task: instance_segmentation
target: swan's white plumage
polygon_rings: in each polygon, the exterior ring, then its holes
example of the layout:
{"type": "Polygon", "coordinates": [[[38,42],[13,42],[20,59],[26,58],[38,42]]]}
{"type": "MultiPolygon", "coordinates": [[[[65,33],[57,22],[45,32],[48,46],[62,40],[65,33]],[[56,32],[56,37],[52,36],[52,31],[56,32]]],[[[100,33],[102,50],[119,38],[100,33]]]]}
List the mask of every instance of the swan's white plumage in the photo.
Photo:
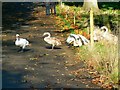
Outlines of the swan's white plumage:
{"type": "Polygon", "coordinates": [[[78,35],[81,39],[84,45],[87,45],[89,42],[89,40],[85,37],[82,35],[78,34],[78,35]]]}
{"type": "Polygon", "coordinates": [[[79,36],[75,34],[70,34],[67,39],[66,42],[69,44],[73,42],[73,45],[76,46],[82,46],[82,43],[79,36]]]}
{"type": "Polygon", "coordinates": [[[26,46],[30,45],[28,40],[23,38],[19,38],[19,34],[16,34],[16,38],[15,45],[21,47],[23,49],[25,49],[26,46]]]}
{"type": "Polygon", "coordinates": [[[105,29],[103,30],[105,30],[102,36],[104,39],[115,44],[119,43],[118,42],[118,37],[114,35],[109,32],[107,27],[105,26],[101,27],[101,30],[105,29]]]}
{"type": "Polygon", "coordinates": [[[67,39],[66,42],[69,44],[73,42],[73,46],[79,46],[79,47],[83,45],[83,44],[86,45],[89,43],[89,40],[87,39],[83,36],[79,34],[70,34],[67,39]]]}
{"type": "Polygon", "coordinates": [[[102,40],[102,34],[105,32],[102,32],[100,28],[95,26],[93,34],[93,39],[96,41],[102,40]]]}

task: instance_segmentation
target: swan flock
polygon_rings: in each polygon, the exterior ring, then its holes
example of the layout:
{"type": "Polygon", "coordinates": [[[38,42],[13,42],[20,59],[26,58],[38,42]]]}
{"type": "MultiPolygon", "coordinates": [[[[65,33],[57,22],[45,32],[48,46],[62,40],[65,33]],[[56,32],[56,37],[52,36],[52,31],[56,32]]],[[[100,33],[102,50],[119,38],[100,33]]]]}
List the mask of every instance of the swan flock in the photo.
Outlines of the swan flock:
{"type": "MultiPolygon", "coordinates": [[[[114,35],[109,32],[107,27],[105,26],[100,27],[102,28],[95,28],[93,35],[94,42],[95,41],[105,40],[107,42],[114,43],[112,44],[117,44],[118,42],[118,37],[114,35]]],[[[83,35],[77,34],[70,34],[67,39],[66,41],[69,45],[70,44],[73,42],[73,46],[79,46],[86,45],[91,41],[89,40],[85,37],[83,35]]]]}
{"type": "MultiPolygon", "coordinates": [[[[118,37],[108,32],[108,28],[105,26],[104,26],[99,29],[95,29],[94,32],[93,36],[94,40],[99,40],[97,41],[101,40],[105,40],[111,42],[115,44],[117,44],[118,40],[118,37]]],[[[73,46],[77,47],[75,46],[77,46],[81,47],[80,46],[89,44],[90,40],[89,40],[84,36],[80,34],[71,34],[67,37],[66,42],[68,44],[74,43],[73,44],[73,46]]],[[[59,46],[63,44],[61,42],[58,38],[54,37],[51,37],[51,34],[48,32],[44,32],[43,34],[44,40],[45,42],[51,45],[52,45],[52,49],[54,49],[55,46],[59,46]]],[[[21,48],[21,52],[22,50],[23,52],[27,45],[28,47],[30,44],[28,40],[23,38],[22,37],[21,39],[19,34],[16,34],[16,38],[15,45],[20,47],[21,48]]]]}

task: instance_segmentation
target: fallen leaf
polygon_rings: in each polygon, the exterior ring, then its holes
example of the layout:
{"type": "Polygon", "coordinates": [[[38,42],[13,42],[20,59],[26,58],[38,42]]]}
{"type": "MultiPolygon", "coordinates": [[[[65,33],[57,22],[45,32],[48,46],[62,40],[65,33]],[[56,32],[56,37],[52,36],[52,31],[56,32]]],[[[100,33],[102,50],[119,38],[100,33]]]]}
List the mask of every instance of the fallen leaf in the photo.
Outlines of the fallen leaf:
{"type": "Polygon", "coordinates": [[[30,58],[30,60],[38,60],[38,58],[30,58]]]}

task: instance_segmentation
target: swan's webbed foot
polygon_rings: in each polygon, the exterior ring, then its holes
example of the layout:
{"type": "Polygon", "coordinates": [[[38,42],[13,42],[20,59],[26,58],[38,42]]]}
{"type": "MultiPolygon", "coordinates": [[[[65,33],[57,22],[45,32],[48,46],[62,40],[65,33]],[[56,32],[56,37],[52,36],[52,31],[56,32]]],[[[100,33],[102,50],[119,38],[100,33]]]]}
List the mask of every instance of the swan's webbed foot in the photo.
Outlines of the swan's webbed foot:
{"type": "Polygon", "coordinates": [[[18,51],[22,53],[23,51],[24,53],[24,49],[20,50],[22,51],[18,51]]]}

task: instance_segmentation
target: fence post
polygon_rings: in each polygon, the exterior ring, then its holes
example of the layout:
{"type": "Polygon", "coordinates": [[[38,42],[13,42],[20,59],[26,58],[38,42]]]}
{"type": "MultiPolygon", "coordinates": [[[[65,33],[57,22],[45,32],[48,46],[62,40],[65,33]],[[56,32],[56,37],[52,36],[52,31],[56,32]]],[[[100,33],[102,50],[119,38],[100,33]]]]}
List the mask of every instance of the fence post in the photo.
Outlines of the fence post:
{"type": "Polygon", "coordinates": [[[76,14],[75,16],[76,13],[74,9],[74,26],[76,22],[76,14]]]}
{"type": "Polygon", "coordinates": [[[93,48],[94,42],[93,35],[94,31],[93,33],[94,28],[94,24],[93,15],[93,11],[91,7],[90,12],[90,36],[91,48],[93,48]]]}

